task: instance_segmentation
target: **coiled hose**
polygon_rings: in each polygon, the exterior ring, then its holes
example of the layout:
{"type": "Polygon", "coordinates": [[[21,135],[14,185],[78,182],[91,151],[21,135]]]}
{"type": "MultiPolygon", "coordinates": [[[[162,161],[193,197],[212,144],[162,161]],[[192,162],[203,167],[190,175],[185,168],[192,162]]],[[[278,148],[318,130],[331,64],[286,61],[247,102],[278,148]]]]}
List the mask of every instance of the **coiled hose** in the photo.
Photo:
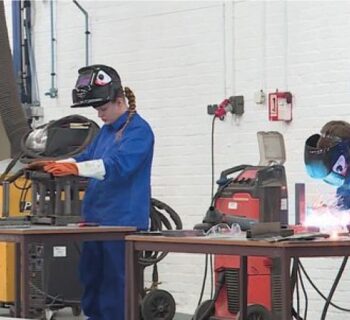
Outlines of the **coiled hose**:
{"type": "Polygon", "coordinates": [[[83,116],[79,115],[71,115],[55,120],[31,130],[22,135],[20,142],[20,151],[11,161],[8,165],[5,170],[0,176],[0,184],[1,184],[16,164],[19,161],[23,163],[28,163],[35,159],[50,160],[57,160],[61,159],[68,158],[81,152],[92,140],[99,131],[99,126],[93,121],[83,116]],[[83,125],[89,128],[86,136],[82,144],[76,147],[73,151],[54,157],[47,154],[43,151],[36,151],[27,147],[26,142],[29,136],[33,131],[37,129],[41,129],[47,126],[47,128],[61,128],[68,127],[71,123],[83,125]]]}
{"type": "Polygon", "coordinates": [[[72,123],[76,124],[80,124],[88,127],[88,132],[82,144],[76,147],[73,151],[63,154],[59,156],[53,157],[45,153],[45,151],[39,152],[33,150],[27,147],[26,142],[29,136],[35,129],[28,132],[22,137],[21,141],[22,159],[37,159],[39,158],[43,160],[48,159],[53,160],[57,160],[70,157],[79,153],[83,151],[85,147],[89,144],[98,132],[100,127],[92,120],[80,115],[70,115],[59,119],[51,121],[47,124],[37,127],[36,129],[41,129],[45,127],[61,128],[68,127],[72,123]]]}
{"type": "MultiPolygon", "coordinates": [[[[181,219],[177,213],[168,205],[161,201],[151,197],[150,225],[150,231],[175,230],[181,230],[183,227],[181,219]]],[[[140,252],[138,259],[139,263],[145,268],[149,266],[153,266],[152,277],[152,282],[151,289],[156,288],[158,284],[158,274],[157,263],[161,261],[167,254],[167,252],[149,251],[140,252]]]]}
{"type": "MultiPolygon", "coordinates": [[[[161,231],[165,229],[168,230],[179,230],[183,228],[181,219],[177,213],[169,206],[163,202],[154,198],[151,198],[150,226],[150,231],[161,231]]],[[[160,252],[144,251],[139,257],[139,263],[146,267],[157,263],[163,259],[167,254],[166,252],[160,252]]]]}

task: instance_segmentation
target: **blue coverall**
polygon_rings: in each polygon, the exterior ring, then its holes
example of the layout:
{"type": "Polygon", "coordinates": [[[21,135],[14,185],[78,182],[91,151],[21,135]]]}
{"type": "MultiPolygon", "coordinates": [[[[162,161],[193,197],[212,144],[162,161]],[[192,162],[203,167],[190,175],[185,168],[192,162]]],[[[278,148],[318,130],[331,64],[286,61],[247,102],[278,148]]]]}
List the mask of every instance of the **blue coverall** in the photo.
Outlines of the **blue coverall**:
{"type": "MultiPolygon", "coordinates": [[[[134,226],[141,230],[147,230],[150,210],[151,189],[150,185],[151,167],[153,155],[154,135],[148,123],[137,114],[135,114],[123,132],[121,138],[117,139],[117,133],[126,122],[128,113],[126,112],[112,124],[105,124],[96,137],[86,150],[74,159],[78,162],[102,159],[106,170],[104,180],[90,179],[83,201],[82,213],[86,222],[95,222],[107,226],[134,226]]],[[[80,276],[84,289],[82,300],[82,309],[89,320],[124,320],[124,275],[125,271],[124,262],[125,245],[124,241],[99,241],[97,242],[87,242],[83,245],[80,263],[80,276]]]]}

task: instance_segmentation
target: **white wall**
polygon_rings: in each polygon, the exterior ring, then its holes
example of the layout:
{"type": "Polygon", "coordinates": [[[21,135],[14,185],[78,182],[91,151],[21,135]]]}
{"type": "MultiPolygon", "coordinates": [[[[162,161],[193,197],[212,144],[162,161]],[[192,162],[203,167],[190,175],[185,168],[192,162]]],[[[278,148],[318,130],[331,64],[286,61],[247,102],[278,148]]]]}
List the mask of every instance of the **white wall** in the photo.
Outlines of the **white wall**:
{"type": "MultiPolygon", "coordinates": [[[[287,151],[286,165],[290,202],[290,221],[294,223],[294,184],[300,182],[307,183],[307,203],[312,203],[318,194],[335,192],[333,188],[307,178],[303,163],[303,146],[306,137],[319,130],[324,123],[332,119],[350,120],[348,106],[350,99],[350,36],[350,7],[347,1],[270,1],[152,2],[78,1],[90,13],[91,49],[91,62],[113,65],[121,75],[124,84],[129,86],[136,92],[138,111],[152,124],[156,137],[156,141],[152,183],[154,197],[166,202],[181,215],[186,229],[201,221],[210,202],[211,182],[210,134],[212,117],[206,114],[206,106],[231,95],[245,95],[245,113],[239,120],[229,116],[226,120],[215,124],[215,177],[224,169],[243,163],[256,164],[259,159],[256,131],[276,130],[284,134],[287,151]],[[254,91],[272,92],[276,89],[291,91],[295,97],[292,123],[268,122],[266,105],[256,105],[253,100],[254,91]]],[[[50,1],[34,1],[34,41],[42,105],[45,111],[45,120],[55,119],[73,112],[81,112],[96,119],[93,109],[70,110],[71,92],[77,76],[77,69],[85,64],[84,39],[84,17],[71,1],[56,2],[57,74],[58,98],[52,99],[44,95],[50,88],[50,1]]],[[[168,290],[175,296],[179,311],[192,313],[197,302],[202,279],[204,256],[168,255],[160,266],[161,287],[168,290]]],[[[339,259],[304,260],[309,272],[326,295],[340,264],[339,259]]],[[[313,290],[309,289],[309,319],[320,318],[323,304],[313,290]]],[[[347,292],[350,288],[349,281],[343,280],[333,300],[344,306],[349,306],[347,292]]],[[[330,308],[328,320],[347,317],[330,308]]]]}

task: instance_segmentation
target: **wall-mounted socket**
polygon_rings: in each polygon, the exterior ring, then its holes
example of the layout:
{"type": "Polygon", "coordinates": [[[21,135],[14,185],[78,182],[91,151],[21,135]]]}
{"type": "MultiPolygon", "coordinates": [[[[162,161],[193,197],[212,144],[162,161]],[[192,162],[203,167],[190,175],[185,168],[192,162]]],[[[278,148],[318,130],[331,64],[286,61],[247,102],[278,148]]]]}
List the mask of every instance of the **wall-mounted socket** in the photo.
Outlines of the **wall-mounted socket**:
{"type": "Polygon", "coordinates": [[[214,115],[216,110],[217,110],[218,106],[217,104],[212,104],[214,105],[208,105],[207,108],[207,113],[210,115],[214,115]]]}
{"type": "Polygon", "coordinates": [[[254,100],[256,104],[264,104],[266,100],[266,95],[263,90],[261,90],[259,91],[254,93],[254,100]]]}
{"type": "Polygon", "coordinates": [[[232,108],[231,113],[234,114],[241,116],[244,112],[244,96],[231,96],[229,99],[230,103],[232,106],[232,108]]]}

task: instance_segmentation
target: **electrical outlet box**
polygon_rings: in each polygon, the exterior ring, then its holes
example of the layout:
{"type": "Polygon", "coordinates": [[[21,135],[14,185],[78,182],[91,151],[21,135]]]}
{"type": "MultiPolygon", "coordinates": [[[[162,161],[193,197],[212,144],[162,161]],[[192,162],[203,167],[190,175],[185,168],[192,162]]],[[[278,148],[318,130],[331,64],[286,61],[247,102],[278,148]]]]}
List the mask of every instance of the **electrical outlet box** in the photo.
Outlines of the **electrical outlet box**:
{"type": "Polygon", "coordinates": [[[241,115],[244,113],[244,96],[231,96],[229,99],[230,102],[232,106],[232,110],[231,112],[232,114],[241,115]]]}
{"type": "Polygon", "coordinates": [[[207,113],[210,115],[214,115],[216,110],[217,110],[218,106],[217,104],[212,104],[214,105],[208,105],[207,108],[207,113]]]}

